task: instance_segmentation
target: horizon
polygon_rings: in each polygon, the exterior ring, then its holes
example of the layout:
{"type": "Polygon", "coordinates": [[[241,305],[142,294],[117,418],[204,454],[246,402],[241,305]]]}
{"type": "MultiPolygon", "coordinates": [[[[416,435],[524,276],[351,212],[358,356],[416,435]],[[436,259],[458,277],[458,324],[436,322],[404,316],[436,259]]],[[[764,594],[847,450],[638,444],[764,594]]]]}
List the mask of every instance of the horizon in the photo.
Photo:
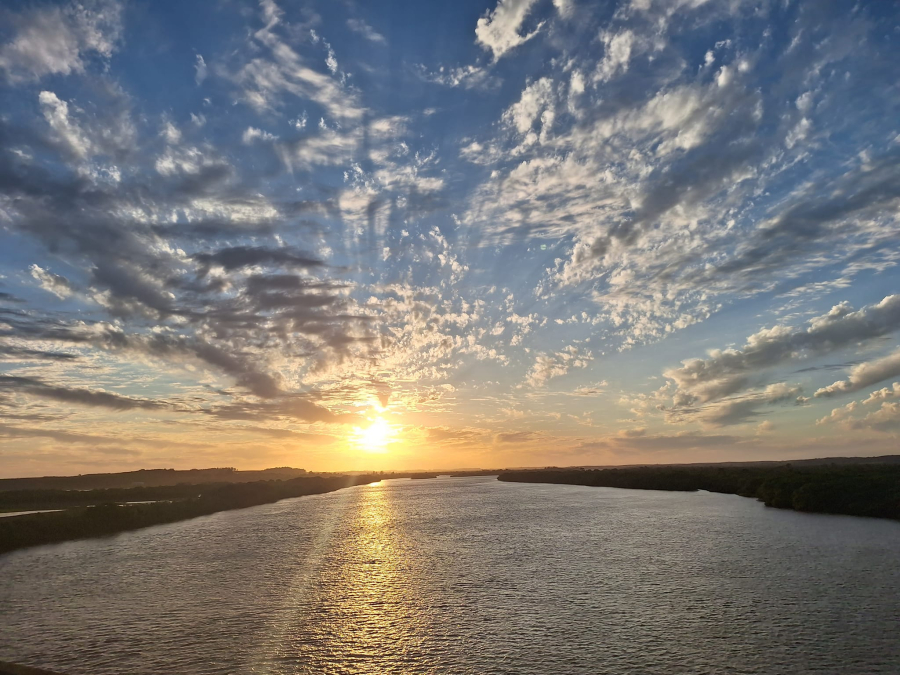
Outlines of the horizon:
{"type": "Polygon", "coordinates": [[[275,0],[146,4],[115,0],[15,4],[3,9],[0,46],[0,478],[119,472],[150,465],[300,466],[309,471],[443,471],[462,466],[610,466],[778,461],[891,454],[900,436],[900,102],[896,6],[891,3],[785,3],[766,0],[468,0],[445,7],[407,1],[292,4],[275,0]]]}
{"type": "MultiPolygon", "coordinates": [[[[122,471],[73,474],[68,474],[0,477],[0,480],[10,480],[38,478],[59,478],[80,477],[94,475],[112,475],[145,471],[209,471],[262,472],[282,470],[303,471],[311,474],[324,473],[346,474],[387,473],[425,473],[487,471],[511,471],[581,469],[605,469],[668,466],[723,465],[757,464],[762,463],[824,462],[836,460],[873,460],[900,459],[900,453],[887,455],[865,456],[850,455],[803,458],[798,457],[773,460],[728,460],[717,462],[690,462],[644,463],[608,465],[576,464],[572,465],[550,466],[527,465],[519,466],[487,467],[411,468],[407,467],[389,470],[374,468],[353,469],[332,471],[310,471],[301,467],[282,466],[257,469],[250,469],[234,467],[196,467],[185,469],[178,469],[171,467],[146,467],[122,471]]],[[[872,462],[877,465],[884,462],[872,462]]]]}

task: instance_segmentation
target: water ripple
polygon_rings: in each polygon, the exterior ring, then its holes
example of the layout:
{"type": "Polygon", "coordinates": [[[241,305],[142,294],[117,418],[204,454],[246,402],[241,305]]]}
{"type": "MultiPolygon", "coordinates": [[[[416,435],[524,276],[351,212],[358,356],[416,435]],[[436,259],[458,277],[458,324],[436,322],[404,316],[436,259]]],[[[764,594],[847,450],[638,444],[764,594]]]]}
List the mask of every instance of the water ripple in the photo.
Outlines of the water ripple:
{"type": "Polygon", "coordinates": [[[661,674],[900,673],[900,624],[898,614],[900,523],[775,511],[740,497],[504,483],[485,478],[385,482],[93,540],[32,549],[0,557],[0,657],[81,675],[161,674],[385,674],[661,674]]]}

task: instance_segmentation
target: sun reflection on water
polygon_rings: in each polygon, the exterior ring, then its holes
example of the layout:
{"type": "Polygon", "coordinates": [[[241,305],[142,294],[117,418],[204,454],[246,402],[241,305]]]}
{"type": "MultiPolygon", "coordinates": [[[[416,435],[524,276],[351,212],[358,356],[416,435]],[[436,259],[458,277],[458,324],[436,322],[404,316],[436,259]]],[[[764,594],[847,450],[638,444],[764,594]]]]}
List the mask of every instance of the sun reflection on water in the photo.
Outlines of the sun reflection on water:
{"type": "Polygon", "coordinates": [[[330,672],[335,663],[344,663],[347,672],[378,675],[387,672],[407,672],[422,656],[422,642],[430,624],[430,611],[422,605],[412,553],[396,523],[391,482],[383,481],[347,491],[355,497],[347,506],[332,538],[332,547],[323,560],[319,575],[305,611],[297,618],[287,650],[280,651],[282,658],[288,657],[299,668],[294,672],[313,673],[330,672]]]}

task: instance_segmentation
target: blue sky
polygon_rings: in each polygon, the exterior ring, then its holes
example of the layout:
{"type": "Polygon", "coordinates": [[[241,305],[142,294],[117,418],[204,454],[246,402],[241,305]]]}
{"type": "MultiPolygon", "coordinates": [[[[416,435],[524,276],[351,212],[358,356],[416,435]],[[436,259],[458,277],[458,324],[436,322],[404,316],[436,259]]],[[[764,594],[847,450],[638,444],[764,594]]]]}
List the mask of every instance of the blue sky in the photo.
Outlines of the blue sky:
{"type": "Polygon", "coordinates": [[[312,469],[433,468],[716,461],[891,453],[900,432],[900,238],[900,90],[895,72],[900,43],[898,4],[775,0],[510,0],[479,2],[107,2],[6,4],[0,34],[0,474],[35,475],[164,466],[301,466],[312,469]]]}

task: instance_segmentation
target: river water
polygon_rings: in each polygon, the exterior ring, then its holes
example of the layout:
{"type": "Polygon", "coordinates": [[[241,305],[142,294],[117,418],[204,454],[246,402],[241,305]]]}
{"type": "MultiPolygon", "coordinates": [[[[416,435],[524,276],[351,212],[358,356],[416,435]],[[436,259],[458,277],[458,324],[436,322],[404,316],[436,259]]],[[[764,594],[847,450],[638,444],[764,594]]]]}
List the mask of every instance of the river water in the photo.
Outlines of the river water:
{"type": "Polygon", "coordinates": [[[0,658],[78,675],[366,673],[693,675],[698,674],[900,674],[900,523],[858,518],[801,514],[769,508],[737,496],[508,483],[479,477],[389,481],[146,529],[107,538],[42,547],[0,556],[0,658]]]}

